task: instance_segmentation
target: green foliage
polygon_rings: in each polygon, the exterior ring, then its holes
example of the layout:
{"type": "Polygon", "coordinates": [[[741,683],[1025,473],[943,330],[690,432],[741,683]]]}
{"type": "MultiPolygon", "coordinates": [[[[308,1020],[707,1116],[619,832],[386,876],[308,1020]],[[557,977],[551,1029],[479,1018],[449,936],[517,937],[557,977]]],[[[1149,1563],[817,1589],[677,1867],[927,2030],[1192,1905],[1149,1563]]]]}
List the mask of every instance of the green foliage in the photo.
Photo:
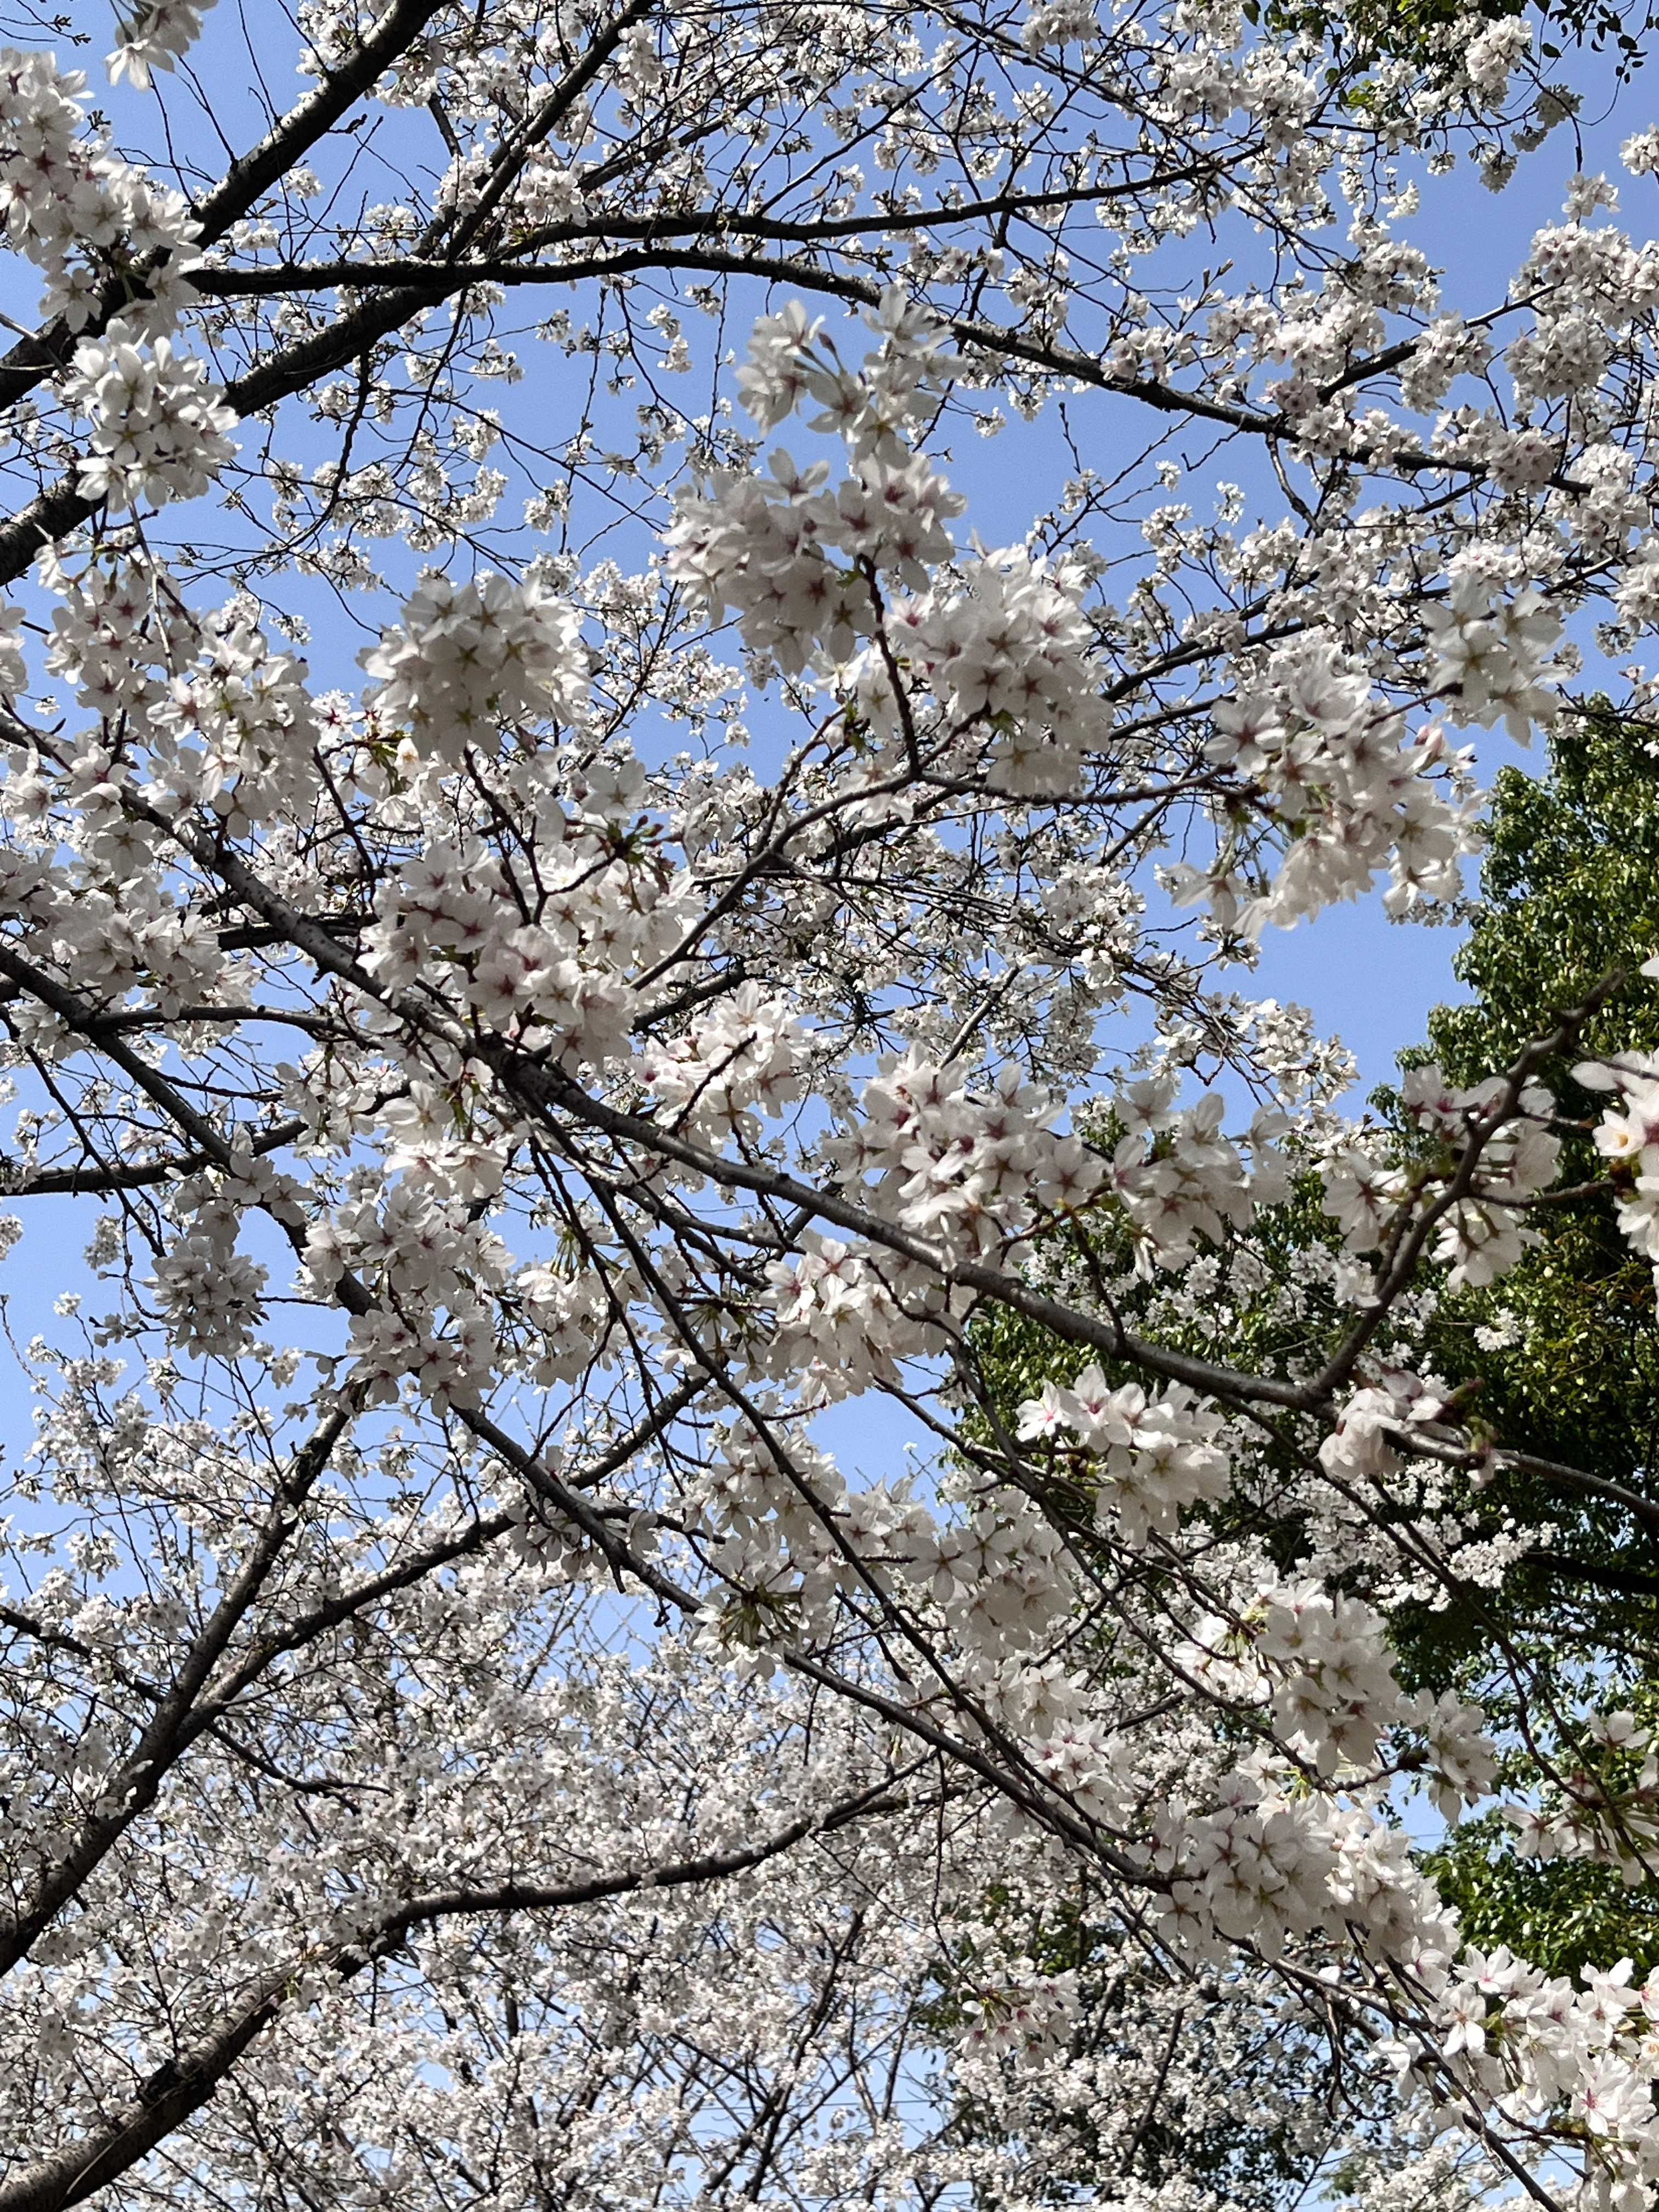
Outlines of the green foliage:
{"type": "Polygon", "coordinates": [[[1576,1978],[1585,1965],[1608,1971],[1626,1956],[1633,1960],[1638,1981],[1659,1961],[1659,1899],[1647,1887],[1629,1888],[1612,1867],[1574,1860],[1516,1860],[1507,1824],[1493,1813],[1455,1830],[1441,1850],[1425,1855],[1423,1863],[1448,1903],[1457,1908],[1467,1940],[1489,1954],[1502,1944],[1547,1973],[1576,1978]]]}
{"type": "MultiPolygon", "coordinates": [[[[1659,945],[1659,771],[1648,731],[1605,709],[1559,728],[1541,780],[1506,769],[1495,790],[1480,901],[1455,967],[1471,999],[1434,1012],[1426,1044],[1401,1056],[1406,1066],[1437,1058],[1454,1084],[1469,1085],[1506,1065],[1611,975],[1621,979],[1580,1034],[1539,1071],[1565,1117],[1562,1184],[1594,1187],[1530,1216],[1540,1241],[1491,1289],[1444,1297],[1424,1328],[1423,1361],[1451,1382],[1472,1385],[1474,1419],[1501,1443],[1616,1482],[1659,1502],[1659,1337],[1651,1274],[1619,1233],[1608,1176],[1591,1139],[1604,1101],[1573,1082],[1571,1069],[1589,1051],[1659,1053],[1659,988],[1634,972],[1659,945]]],[[[1551,1528],[1553,1541],[1510,1567],[1499,1590],[1471,1586],[1443,1605],[1400,1607],[1389,1622],[1407,1686],[1479,1696],[1500,1729],[1510,1718],[1503,1651],[1538,1669],[1567,1711],[1632,1705],[1651,1727],[1659,1717],[1659,1547],[1626,1512],[1542,1476],[1506,1470],[1466,1502],[1488,1530],[1513,1520],[1551,1528]]],[[[1297,1178],[1291,1202],[1261,1216],[1246,1239],[1255,1273],[1227,1272],[1224,1295],[1172,1297],[1168,1280],[1133,1281],[1127,1233],[1109,1221],[1043,1256],[1081,1296],[1091,1275],[1109,1281],[1126,1325],[1176,1348],[1268,1374],[1310,1373],[1353,1322],[1308,1261],[1337,1241],[1310,1173],[1297,1178]]],[[[1553,1972],[1575,1973],[1582,1965],[1659,1964],[1659,1894],[1583,1862],[1518,1860],[1509,1826],[1494,1815],[1456,1831],[1425,1862],[1481,1948],[1504,1943],[1553,1972]]],[[[975,1324],[976,1346],[1003,1424],[1050,1378],[1069,1383],[1089,1356],[1006,1309],[975,1324]]],[[[1256,1483],[1212,1512],[1219,1534],[1248,1534],[1287,1560],[1299,1551],[1299,1527],[1278,1500],[1273,1479],[1306,1445],[1288,1433],[1266,1450],[1256,1483]]],[[[1407,1152],[1417,1141],[1386,1089],[1372,1103],[1407,1152]]],[[[1529,1754],[1516,1753],[1508,1786],[1525,1792],[1539,1780],[1529,1754]]]]}
{"type": "MultiPolygon", "coordinates": [[[[1439,1008],[1430,1020],[1431,1047],[1455,1080],[1468,1080],[1515,1054],[1536,1034],[1540,1013],[1574,1005],[1608,974],[1632,969],[1659,940],[1659,769],[1649,724],[1627,723],[1605,708],[1582,719],[1564,719],[1550,741],[1548,774],[1540,780],[1508,767],[1498,777],[1482,872],[1482,899],[1469,938],[1455,959],[1455,974],[1475,994],[1472,1003],[1439,1008]]],[[[1583,1042],[1601,1050],[1659,1044],[1659,989],[1638,981],[1589,1019],[1583,1042]]],[[[1575,1050],[1555,1063],[1558,1079],[1581,1054],[1575,1050]]]]}
{"type": "MultiPolygon", "coordinates": [[[[1503,1945],[1548,1973],[1576,1979],[1585,1966],[1610,1970],[1629,1957],[1639,1980],[1659,1962],[1659,1887],[1645,1883],[1627,1884],[1618,1869],[1577,1859],[1519,1859],[1515,1855],[1508,1822],[1495,1810],[1451,1832],[1441,1849],[1424,1856],[1423,1863],[1448,1901],[1457,1908],[1467,1940],[1488,1954],[1503,1945]]],[[[1620,1792],[1641,1783],[1642,1753],[1630,1750],[1597,1759],[1602,1778],[1620,1792]]],[[[1650,1732],[1659,1721],[1659,1679],[1651,1677],[1626,1686],[1624,1700],[1650,1732]]],[[[1507,1779],[1524,1784],[1529,1778],[1524,1757],[1513,1754],[1506,1763],[1507,1779]]],[[[1571,1758],[1565,1762],[1564,1779],[1577,1781],[1571,1758]]]]}
{"type": "MultiPolygon", "coordinates": [[[[1480,906],[1454,969],[1473,996],[1431,1016],[1428,1044],[1401,1061],[1437,1059],[1454,1084],[1468,1085],[1506,1064],[1612,975],[1623,978],[1574,1042],[1539,1070],[1566,1118],[1561,1185],[1595,1184],[1583,1198],[1534,1212],[1540,1243],[1492,1290],[1444,1303],[1427,1334],[1430,1355],[1443,1374],[1480,1381],[1479,1415],[1502,1442],[1659,1498],[1659,1337],[1650,1270],[1624,1243],[1591,1133],[1604,1101],[1572,1081],[1571,1067],[1589,1052],[1659,1051],[1659,989],[1633,971],[1659,945],[1659,772],[1649,728],[1603,710],[1559,726],[1542,779],[1506,769],[1496,784],[1480,906]],[[1514,1341],[1483,1348],[1474,1332],[1503,1319],[1514,1341]]],[[[1425,1684],[1475,1686],[1498,1637],[1540,1666],[1569,1700],[1659,1711],[1659,1545],[1621,1510],[1573,1497],[1546,1480],[1508,1472],[1492,1484],[1491,1506],[1554,1528],[1553,1545],[1510,1571],[1501,1593],[1474,1593],[1437,1614],[1405,1611],[1392,1623],[1406,1674],[1425,1684]]],[[[1502,1942],[1553,1972],[1634,1958],[1639,1970],[1659,1961],[1659,1897],[1603,1866],[1517,1860],[1490,1819],[1455,1832],[1428,1864],[1473,1941],[1485,1949],[1502,1942]]]]}
{"type": "MultiPolygon", "coordinates": [[[[1506,769],[1497,781],[1480,908],[1454,968],[1474,997],[1431,1015],[1428,1044],[1401,1060],[1438,1060],[1452,1082],[1464,1085],[1514,1061],[1526,1044],[1613,974],[1626,978],[1571,1046],[1539,1070],[1567,1121],[1560,1183],[1594,1185],[1582,1198],[1535,1209],[1529,1220],[1542,1241],[1492,1290],[1445,1302],[1428,1333],[1428,1354],[1443,1374],[1479,1382],[1478,1414],[1502,1442],[1658,1498],[1659,1344],[1651,1273],[1619,1233],[1607,1172],[1590,1137],[1603,1102],[1573,1082],[1570,1070],[1586,1053],[1659,1050],[1659,989],[1632,972],[1659,941],[1659,765],[1647,750],[1650,732],[1607,712],[1560,726],[1542,780],[1506,769]],[[1475,1333],[1501,1322],[1514,1342],[1483,1348],[1475,1333]]],[[[1645,1674],[1648,1647],[1659,1640],[1659,1547],[1616,1510],[1565,1498],[1558,1488],[1513,1473],[1498,1478],[1491,1501],[1523,1520],[1553,1522],[1561,1568],[1541,1559],[1515,1571],[1505,1589],[1506,1607],[1565,1663],[1578,1662],[1591,1648],[1627,1680],[1645,1674]],[[1588,1595],[1595,1615],[1580,1619],[1588,1595]]],[[[1427,1677],[1443,1671],[1460,1638],[1468,1656],[1490,1633],[1485,1608],[1401,1626],[1407,1652],[1427,1677]]],[[[1373,1102],[1387,1114],[1395,1103],[1386,1091],[1373,1102]]]]}

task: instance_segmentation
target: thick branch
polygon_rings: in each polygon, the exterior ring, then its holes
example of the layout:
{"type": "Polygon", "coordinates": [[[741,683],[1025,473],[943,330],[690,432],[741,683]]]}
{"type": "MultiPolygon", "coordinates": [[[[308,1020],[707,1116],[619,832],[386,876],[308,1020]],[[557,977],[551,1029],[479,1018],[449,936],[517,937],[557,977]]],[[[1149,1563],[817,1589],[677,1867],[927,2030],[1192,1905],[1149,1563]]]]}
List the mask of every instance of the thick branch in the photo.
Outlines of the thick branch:
{"type": "Polygon", "coordinates": [[[10,1972],[76,1893],[122,1832],[155,1802],[195,1699],[254,1601],[296,1526],[298,1509],[322,1473],[352,1414],[348,1408],[329,1416],[295,1455],[238,1571],[204,1626],[128,1756],[112,1775],[101,1801],[111,1809],[88,1816],[75,1836],[62,1839],[62,1849],[26,1901],[0,1924],[0,1972],[10,1972]]]}
{"type": "MultiPolygon", "coordinates": [[[[0,1183],[0,1199],[9,1200],[46,1195],[90,1195],[148,1188],[184,1178],[218,1162],[200,1152],[148,1163],[117,1165],[84,1162],[71,1168],[41,1170],[9,1183],[0,1183]]],[[[295,1116],[278,1124],[253,1140],[247,1149],[258,1158],[289,1145],[303,1133],[308,1124],[295,1116]]],[[[0,1158],[0,1176],[10,1165],[0,1158]]]]}
{"type": "Polygon", "coordinates": [[[543,225],[493,258],[465,261],[391,258],[378,261],[288,262],[243,270],[211,266],[192,272],[191,282],[203,294],[214,297],[275,296],[292,291],[328,289],[365,292],[452,278],[466,283],[557,281],[565,274],[563,264],[537,264],[526,258],[547,247],[585,241],[651,240],[687,237],[756,239],[799,246],[858,237],[955,227],[984,218],[1025,214],[1057,207],[1090,205],[1159,188],[1207,173],[1212,165],[1196,165],[1116,184],[1042,191],[1013,192],[952,204],[811,220],[773,216],[738,209],[668,211],[641,217],[605,211],[588,221],[543,225]]]}
{"type": "Polygon", "coordinates": [[[1659,1576],[1607,1564],[1584,1561],[1543,1549],[1527,1553],[1528,1562],[1548,1572],[1624,1595],[1659,1598],[1659,1576]]]}

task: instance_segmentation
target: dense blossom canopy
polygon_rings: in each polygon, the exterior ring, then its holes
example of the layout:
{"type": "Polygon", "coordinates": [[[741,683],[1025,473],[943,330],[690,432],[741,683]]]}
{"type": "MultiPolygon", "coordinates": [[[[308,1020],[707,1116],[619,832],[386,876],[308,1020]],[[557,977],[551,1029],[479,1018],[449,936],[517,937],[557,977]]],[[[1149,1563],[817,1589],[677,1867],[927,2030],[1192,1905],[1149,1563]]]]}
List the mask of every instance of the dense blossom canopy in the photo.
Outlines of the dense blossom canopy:
{"type": "MultiPolygon", "coordinates": [[[[1659,165],[1659,132],[1630,137],[1623,179],[1583,174],[1480,313],[1449,311],[1411,217],[1460,164],[1497,188],[1573,113],[1519,17],[1449,15],[1403,60],[1219,1],[303,0],[296,14],[140,0],[94,94],[68,43],[0,53],[0,165],[19,337],[0,365],[5,1243],[72,1230],[57,1328],[20,1346],[40,1409],[0,1523],[0,2212],[76,2204],[342,2208],[1048,2203],[1082,2192],[1186,2212],[1267,2204],[1339,2170],[1375,2212],[1509,2194],[1640,2212],[1659,2192],[1659,1984],[1625,1963],[1568,1978],[1469,1944],[1413,1846],[1473,1808],[1506,1807],[1514,1850],[1659,1875],[1659,1759],[1609,1663],[1540,1683],[1501,1629],[1504,1574],[1556,1534],[1502,1507],[1504,1470],[1654,1523],[1659,1507],[1489,1428],[1423,1348],[1439,1303],[1515,1269],[1556,1186],[1565,1123],[1539,1070],[1577,1049],[1589,1000],[1473,1086],[1416,1068],[1391,1128],[1340,1111],[1350,1064],[1304,1014],[1245,988],[1262,938],[1378,888],[1397,918],[1452,911],[1480,835],[1473,732],[1523,742],[1600,691],[1643,725],[1659,580],[1651,488],[1659,246],[1620,224],[1659,165]],[[1484,1703],[1402,1667],[1391,1620],[1491,1597],[1484,1703]],[[1000,526],[981,452],[1008,453],[1031,510],[1000,526]],[[1012,1323],[1049,1352],[1028,1389],[998,1350],[1012,1323]],[[1212,520],[1185,498],[1224,466],[1212,520]]],[[[1578,1070],[1605,1097],[1599,1201],[1659,1269],[1659,1063],[1615,1054],[1578,1070]]]]}

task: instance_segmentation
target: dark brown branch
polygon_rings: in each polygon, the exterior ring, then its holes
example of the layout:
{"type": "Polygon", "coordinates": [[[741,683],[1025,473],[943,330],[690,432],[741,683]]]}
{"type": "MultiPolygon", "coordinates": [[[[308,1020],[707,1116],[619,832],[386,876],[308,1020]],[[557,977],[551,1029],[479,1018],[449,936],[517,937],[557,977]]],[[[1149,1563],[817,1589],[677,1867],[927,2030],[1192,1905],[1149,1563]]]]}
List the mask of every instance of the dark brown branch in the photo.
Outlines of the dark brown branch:
{"type": "Polygon", "coordinates": [[[962,204],[805,221],[734,210],[670,211],[642,217],[602,212],[589,221],[544,225],[515,241],[510,250],[488,260],[389,258],[383,260],[288,263],[243,270],[211,266],[192,272],[191,281],[203,294],[216,297],[270,296],[302,289],[364,291],[399,285],[415,286],[446,277],[466,283],[557,281],[563,273],[562,264],[532,264],[525,258],[551,246],[627,240],[651,240],[687,237],[756,239],[799,246],[874,234],[953,227],[983,218],[1074,205],[1089,205],[1155,189],[1207,173],[1213,165],[1197,165],[1118,184],[1002,195],[962,204]]]}
{"type": "Polygon", "coordinates": [[[1540,1548],[1525,1554],[1528,1563],[1550,1572],[1625,1595],[1659,1598],[1659,1576],[1615,1565],[1582,1560],[1540,1548]]]}
{"type": "MultiPolygon", "coordinates": [[[[450,245],[451,255],[459,254],[486,229],[531,151],[545,140],[562,118],[580,100],[606,62],[613,57],[628,29],[648,16],[655,0],[628,0],[628,3],[605,28],[596,35],[573,68],[548,91],[534,110],[492,159],[476,199],[462,215],[450,245]]],[[[428,248],[440,234],[436,225],[428,234],[428,248]]]]}
{"type": "Polygon", "coordinates": [[[1522,1451],[1500,1449],[1494,1455],[1507,1465],[1622,1509],[1655,1535],[1659,1535],[1659,1506],[1626,1486],[1559,1462],[1522,1451]]]}
{"type": "MultiPolygon", "coordinates": [[[[264,1638],[226,1674],[216,1680],[190,1720],[192,1735],[229,1712],[236,1699],[283,1654],[303,1648],[386,1596],[410,1587],[437,1570],[495,1541],[514,1525],[514,1515],[506,1510],[478,1520],[464,1530],[342,1592],[264,1638]]],[[[705,1387],[702,1376],[682,1383],[590,1466],[572,1472],[567,1479],[574,1492],[589,1489],[624,1467],[640,1450],[662,1433],[705,1387]]]]}
{"type": "MultiPolygon", "coordinates": [[[[1324,1389],[1243,1373],[1135,1338],[1117,1322],[1077,1312],[1000,1270],[971,1262],[948,1263],[923,1239],[829,1189],[726,1157],[645,1117],[607,1106],[556,1066],[546,1066],[501,1038],[476,1036],[410,996],[390,1001],[373,977],[322,928],[270,890],[240,857],[182,822],[170,822],[134,802],[133,810],[176,839],[198,865],[216,877],[240,904],[282,931],[324,973],[335,975],[416,1026],[458,1045],[489,1067],[507,1091],[543,1114],[562,1110],[622,1141],[693,1166],[713,1182],[769,1195],[808,1220],[823,1218],[924,1265],[941,1277],[1010,1306],[1073,1342],[1233,1402],[1267,1402],[1312,1412],[1326,1404],[1324,1389]]],[[[225,1140],[142,1060],[112,1037],[95,1041],[210,1153],[230,1164],[225,1140]]],[[[84,1030],[89,1016],[73,994],[0,945],[0,968],[74,1026],[84,1030]]],[[[364,1310],[364,1293],[347,1277],[338,1292],[350,1310],[364,1310]]]]}
{"type": "Polygon", "coordinates": [[[197,1696],[261,1589],[297,1524],[298,1510],[321,1474],[352,1414],[343,1408],[328,1417],[299,1451],[278,1484],[270,1510],[233,1580],[198,1633],[127,1756],[112,1773],[100,1802],[109,1809],[89,1814],[74,1836],[59,1839],[62,1846],[30,1894],[0,1925],[0,1972],[7,1972],[21,1959],[131,1823],[154,1802],[197,1696]]]}
{"type": "MultiPolygon", "coordinates": [[[[153,1162],[121,1166],[85,1163],[70,1168],[42,1170],[11,1183],[0,1182],[0,1200],[47,1195],[90,1195],[148,1188],[180,1179],[217,1162],[199,1152],[176,1156],[153,1162]]],[[[253,1139],[247,1148],[253,1156],[261,1157],[293,1142],[309,1125],[296,1116],[278,1124],[253,1139]]],[[[11,1164],[0,1158],[0,1172],[11,1164]]]]}
{"type": "Polygon", "coordinates": [[[234,162],[222,179],[195,209],[203,245],[216,242],[311,149],[419,36],[446,0],[392,0],[334,70],[325,72],[319,82],[275,125],[258,144],[234,162]]]}
{"type": "MultiPolygon", "coordinates": [[[[240,417],[276,405],[355,359],[399,327],[476,283],[572,283],[659,269],[747,276],[872,307],[878,303],[884,284],[796,259],[653,245],[548,267],[505,261],[404,263],[415,276],[356,307],[226,387],[225,401],[240,417]]],[[[945,315],[940,324],[963,345],[1134,399],[1162,413],[1184,416],[1269,438],[1292,438],[1294,430],[1284,416],[1226,404],[1152,378],[1115,375],[1097,355],[972,317],[945,315]]],[[[102,504],[64,483],[40,495],[0,528],[0,584],[24,574],[41,549],[89,520],[102,504]]],[[[1403,473],[1456,473],[1476,481],[1486,473],[1482,464],[1409,449],[1389,454],[1389,467],[1403,473]]],[[[380,271],[355,263],[353,283],[374,282],[380,271]]]]}

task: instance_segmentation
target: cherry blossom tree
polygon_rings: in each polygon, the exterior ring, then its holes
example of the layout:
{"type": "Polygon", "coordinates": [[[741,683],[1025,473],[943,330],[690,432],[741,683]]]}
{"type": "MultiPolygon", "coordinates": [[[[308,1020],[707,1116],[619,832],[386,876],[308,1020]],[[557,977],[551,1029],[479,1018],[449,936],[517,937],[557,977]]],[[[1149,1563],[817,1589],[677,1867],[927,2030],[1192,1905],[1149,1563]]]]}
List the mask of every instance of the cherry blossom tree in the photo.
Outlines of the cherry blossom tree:
{"type": "MultiPolygon", "coordinates": [[[[154,0],[122,23],[95,108],[61,21],[0,58],[0,155],[21,313],[5,362],[0,979],[11,1267],[39,1265],[40,1219],[76,1224],[58,1328],[21,1346],[40,1424],[9,1485],[3,1606],[0,2212],[104,2202],[346,2207],[750,2200],[1261,2203],[1339,2173],[1369,2206],[1462,2205],[1495,2189],[1637,2212],[1659,2185],[1659,1988],[1623,1965],[1572,1981],[1467,1943],[1413,1843],[1506,1788],[1514,1851],[1595,1857],[1650,1881],[1659,1767],[1604,1670],[1538,1671],[1486,1612],[1491,1705],[1405,1674],[1388,1626],[1401,1607],[1474,1608],[1585,1494],[1650,1528],[1659,1504],[1484,1427],[1424,1347],[1437,1304],[1515,1267],[1555,1182],[1565,1124],[1539,1072],[1576,1055],[1611,975],[1476,1084],[1414,1070],[1394,1132],[1339,1111],[1348,1064],[1303,1012],[1244,991],[1262,939],[1374,888],[1398,918],[1454,912],[1480,830],[1472,730],[1522,742],[1616,682],[1627,720],[1651,714],[1638,641],[1659,619],[1649,462],[1659,249],[1617,219],[1659,163],[1659,133],[1630,137],[1622,185],[1585,173],[1480,313],[1448,310],[1410,218],[1462,161],[1496,188],[1574,114],[1517,17],[1460,15],[1383,49],[1212,3],[670,8],[656,0],[310,0],[289,20],[154,0]],[[1011,537],[964,441],[1001,435],[1034,499],[1011,537]],[[1322,1224],[1280,1298],[1270,1259],[1310,1202],[1322,1224]],[[1536,1482],[1537,1523],[1482,1505],[1497,1469],[1536,1482]],[[1051,1347],[1039,1382],[1010,1392],[1003,1330],[1051,1347]],[[1229,467],[1212,520],[1175,493],[1229,467]]],[[[1622,1229],[1659,1259],[1659,1066],[1583,1053],[1622,1229]]]]}

